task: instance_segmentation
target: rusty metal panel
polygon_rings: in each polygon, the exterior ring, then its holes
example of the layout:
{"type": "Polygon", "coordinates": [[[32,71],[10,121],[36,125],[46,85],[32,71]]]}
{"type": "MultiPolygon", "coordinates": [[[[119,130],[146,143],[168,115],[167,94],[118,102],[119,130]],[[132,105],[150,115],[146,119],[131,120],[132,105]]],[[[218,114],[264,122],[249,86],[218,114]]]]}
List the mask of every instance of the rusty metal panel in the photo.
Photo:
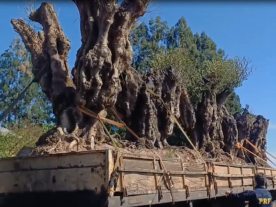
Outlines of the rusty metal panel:
{"type": "Polygon", "coordinates": [[[43,191],[64,191],[87,190],[92,190],[99,191],[102,185],[103,186],[107,187],[109,181],[112,165],[113,167],[112,154],[110,150],[103,150],[99,151],[91,151],[83,153],[72,153],[41,156],[20,158],[0,159],[0,193],[38,192],[43,191]]]}

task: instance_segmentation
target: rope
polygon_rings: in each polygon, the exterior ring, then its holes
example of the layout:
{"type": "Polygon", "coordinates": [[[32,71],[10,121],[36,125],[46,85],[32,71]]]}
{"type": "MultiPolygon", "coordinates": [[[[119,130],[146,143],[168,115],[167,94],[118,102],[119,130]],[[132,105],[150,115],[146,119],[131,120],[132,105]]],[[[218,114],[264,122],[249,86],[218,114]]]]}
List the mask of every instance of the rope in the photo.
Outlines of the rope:
{"type": "Polygon", "coordinates": [[[110,108],[110,110],[113,114],[121,123],[122,125],[123,123],[123,125],[135,138],[139,140],[141,138],[136,134],[134,134],[136,133],[132,131],[122,120],[114,108],[112,108],[114,107],[110,108]]]}
{"type": "Polygon", "coordinates": [[[93,118],[95,118],[104,122],[110,124],[119,128],[124,129],[125,127],[125,125],[112,120],[108,119],[104,117],[98,116],[97,114],[90,110],[84,107],[84,106],[79,105],[77,106],[80,111],[85,114],[93,118]]]}
{"type": "Polygon", "coordinates": [[[275,159],[276,159],[276,157],[271,154],[268,152],[264,150],[264,152],[265,152],[269,155],[275,159]]]}

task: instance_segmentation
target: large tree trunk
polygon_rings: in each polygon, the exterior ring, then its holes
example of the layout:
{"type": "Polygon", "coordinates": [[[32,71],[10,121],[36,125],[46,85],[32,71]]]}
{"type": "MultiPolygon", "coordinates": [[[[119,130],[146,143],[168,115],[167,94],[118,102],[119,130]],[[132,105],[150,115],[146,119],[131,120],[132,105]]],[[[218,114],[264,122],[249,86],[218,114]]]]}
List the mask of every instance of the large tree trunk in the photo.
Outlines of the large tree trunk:
{"type": "MultiPolygon", "coordinates": [[[[113,107],[117,100],[118,95],[122,90],[120,77],[121,78],[123,74],[129,78],[133,78],[132,89],[130,96],[134,97],[138,95],[139,77],[132,71],[130,66],[132,59],[132,50],[128,38],[129,33],[132,26],[138,18],[145,13],[149,0],[124,1],[119,9],[116,1],[108,1],[104,4],[100,1],[74,1],[79,10],[81,19],[80,26],[81,24],[82,45],[77,54],[75,66],[72,71],[73,79],[70,76],[70,70],[67,61],[67,55],[70,48],[70,43],[68,39],[64,34],[59,24],[58,19],[52,4],[46,3],[42,3],[39,9],[30,14],[30,19],[41,24],[44,30],[37,35],[23,20],[11,20],[15,29],[20,35],[27,48],[31,53],[35,77],[52,103],[54,113],[58,121],[58,128],[61,135],[66,135],[70,134],[70,139],[75,143],[80,141],[78,137],[85,138],[89,143],[92,138],[91,147],[93,148],[93,139],[98,131],[96,129],[98,124],[96,120],[86,116],[78,110],[77,104],[80,104],[97,113],[108,107],[113,107]]],[[[38,141],[38,145],[46,144],[51,141],[45,136],[38,141]]],[[[125,97],[124,104],[135,104],[133,103],[128,103],[128,97],[125,97]]],[[[67,147],[73,148],[73,143],[67,147]]]]}
{"type": "MultiPolygon", "coordinates": [[[[115,0],[105,1],[76,0],[75,2],[80,14],[80,28],[82,39],[82,44],[76,55],[76,60],[71,77],[67,59],[70,43],[60,26],[52,4],[42,3],[39,9],[30,14],[30,19],[41,24],[44,28],[38,34],[22,20],[12,20],[12,24],[21,37],[26,47],[32,55],[33,71],[35,77],[44,92],[52,103],[54,113],[57,119],[57,127],[44,135],[37,142],[37,153],[54,153],[75,150],[94,149],[98,138],[107,137],[100,122],[96,118],[92,118],[78,108],[78,104],[102,116],[106,116],[108,112],[116,110],[120,119],[138,136],[139,140],[132,133],[128,133],[126,138],[131,141],[135,140],[138,144],[151,148],[157,147],[162,148],[168,146],[167,139],[173,132],[175,118],[180,122],[196,148],[204,151],[213,157],[226,152],[227,156],[238,154],[239,150],[234,147],[238,140],[242,142],[249,135],[252,142],[260,149],[264,149],[266,144],[265,138],[268,122],[262,117],[257,117],[253,128],[248,128],[248,121],[244,121],[243,115],[233,117],[228,112],[224,105],[226,99],[231,92],[230,88],[218,93],[214,85],[202,93],[202,99],[195,110],[190,100],[186,87],[180,85],[173,68],[158,70],[151,70],[143,76],[137,73],[131,66],[133,53],[129,38],[129,34],[133,25],[139,17],[145,14],[149,0],[135,0],[131,1],[125,0],[119,8],[115,0]]],[[[241,158],[245,154],[239,154],[241,158]]]]}
{"type": "MultiPolygon", "coordinates": [[[[167,146],[167,138],[173,133],[174,120],[172,114],[178,118],[182,115],[181,119],[187,130],[194,128],[195,122],[195,115],[185,88],[179,85],[172,68],[162,71],[151,72],[142,77],[131,66],[133,52],[128,37],[132,26],[138,18],[144,14],[149,3],[149,0],[135,0],[133,1],[124,1],[119,8],[115,1],[109,1],[104,4],[97,1],[74,1],[79,9],[81,19],[80,26],[82,38],[82,45],[78,51],[75,66],[72,71],[73,79],[71,79],[67,60],[67,56],[70,45],[69,41],[62,31],[52,4],[42,3],[39,9],[30,15],[30,19],[41,24],[44,31],[37,34],[22,20],[12,20],[12,24],[21,37],[27,48],[31,53],[35,77],[53,105],[53,110],[58,122],[57,130],[53,130],[40,138],[36,145],[49,145],[48,153],[58,150],[73,150],[83,141],[88,145],[83,148],[93,148],[96,135],[105,136],[97,120],[90,117],[80,112],[77,106],[79,104],[96,113],[112,108],[118,111],[121,119],[142,139],[138,140],[150,148],[167,146]],[[61,143],[66,139],[67,144],[52,148],[52,143],[61,143]],[[155,94],[150,93],[148,89],[152,90],[155,94]],[[159,99],[163,99],[164,105],[159,99]]],[[[128,134],[128,139],[133,139],[132,135],[128,134]]]]}

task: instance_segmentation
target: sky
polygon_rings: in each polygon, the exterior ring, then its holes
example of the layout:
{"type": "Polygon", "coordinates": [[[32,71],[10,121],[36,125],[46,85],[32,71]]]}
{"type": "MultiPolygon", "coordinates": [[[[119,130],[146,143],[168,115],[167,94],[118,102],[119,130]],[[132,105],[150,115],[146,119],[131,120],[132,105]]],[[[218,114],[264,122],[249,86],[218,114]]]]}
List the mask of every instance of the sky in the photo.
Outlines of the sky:
{"type": "MultiPolygon", "coordinates": [[[[276,2],[270,1],[249,2],[239,1],[227,2],[212,1],[208,2],[198,1],[171,1],[171,3],[164,1],[156,1],[151,3],[147,12],[139,21],[143,21],[148,22],[152,17],[161,16],[161,19],[167,21],[169,26],[173,26],[182,16],[186,19],[187,23],[194,33],[200,33],[204,31],[215,42],[219,48],[223,49],[229,57],[245,57],[251,61],[256,70],[242,86],[236,90],[241,99],[242,105],[249,104],[251,112],[257,115],[262,115],[268,119],[270,124],[267,137],[268,139],[268,151],[276,155],[276,108],[274,105],[276,100],[275,96],[276,80],[276,70],[272,68],[276,67],[276,56],[275,52],[276,44],[276,2]]],[[[73,2],[69,1],[49,1],[54,3],[62,27],[65,33],[71,42],[71,49],[69,53],[69,66],[73,67],[77,51],[80,46],[81,40],[79,26],[79,17],[78,12],[73,2]]],[[[0,53],[3,53],[9,46],[13,39],[17,35],[14,31],[10,23],[11,18],[24,18],[26,15],[24,1],[0,1],[0,24],[1,28],[0,49],[0,53]]],[[[38,6],[41,3],[37,2],[38,6]]]]}

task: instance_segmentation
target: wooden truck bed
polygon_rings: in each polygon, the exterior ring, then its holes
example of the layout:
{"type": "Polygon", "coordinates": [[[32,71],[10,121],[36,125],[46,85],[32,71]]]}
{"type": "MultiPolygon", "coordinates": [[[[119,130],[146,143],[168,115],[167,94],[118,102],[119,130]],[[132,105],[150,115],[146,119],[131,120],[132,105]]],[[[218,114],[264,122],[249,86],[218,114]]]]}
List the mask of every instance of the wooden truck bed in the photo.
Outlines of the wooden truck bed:
{"type": "Polygon", "coordinates": [[[0,159],[0,194],[32,192],[42,192],[77,191],[88,190],[98,192],[102,189],[108,189],[110,180],[114,176],[113,169],[115,164],[118,163],[117,174],[118,176],[116,188],[109,198],[109,207],[130,206],[140,206],[152,204],[172,202],[171,192],[167,187],[166,182],[161,178],[164,174],[163,163],[167,171],[169,172],[173,182],[172,194],[175,202],[180,201],[204,199],[217,197],[225,195],[225,191],[230,189],[234,192],[241,192],[245,190],[253,189],[255,172],[262,172],[266,174],[268,180],[267,187],[270,191],[276,189],[275,182],[276,170],[269,168],[260,168],[252,166],[232,165],[228,165],[217,163],[213,163],[190,165],[184,163],[179,159],[163,159],[163,157],[161,162],[158,157],[145,157],[140,155],[126,154],[122,154],[118,160],[114,158],[111,150],[101,150],[97,151],[54,155],[48,155],[35,157],[0,159]]]}

